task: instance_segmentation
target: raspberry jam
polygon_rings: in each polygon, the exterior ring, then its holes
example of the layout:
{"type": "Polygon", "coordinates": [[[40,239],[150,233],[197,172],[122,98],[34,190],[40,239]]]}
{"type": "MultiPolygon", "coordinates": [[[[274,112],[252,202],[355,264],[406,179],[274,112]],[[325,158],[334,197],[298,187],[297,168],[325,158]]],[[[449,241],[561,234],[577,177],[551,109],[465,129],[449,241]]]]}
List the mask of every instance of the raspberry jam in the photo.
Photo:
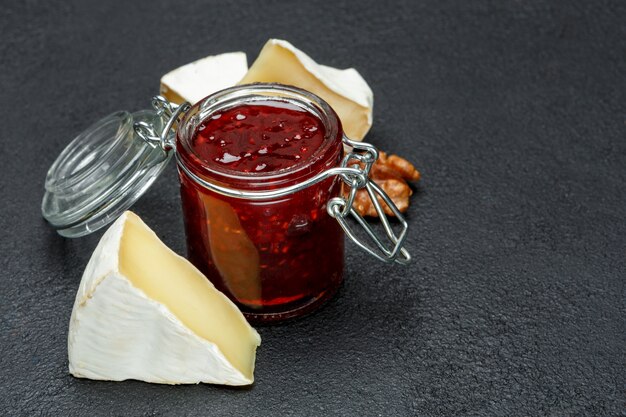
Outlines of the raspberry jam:
{"type": "Polygon", "coordinates": [[[324,141],[325,133],[324,125],[318,118],[293,104],[276,102],[260,102],[260,103],[240,105],[217,113],[200,124],[192,140],[192,147],[195,153],[206,164],[215,164],[231,170],[248,173],[253,172],[262,173],[287,169],[302,161],[311,157],[324,141]]]}
{"type": "MultiPolygon", "coordinates": [[[[332,177],[283,197],[261,201],[223,196],[210,190],[179,169],[189,259],[253,321],[274,321],[302,315],[314,309],[335,293],[343,278],[344,254],[344,236],[340,226],[326,211],[327,202],[339,194],[341,185],[337,177],[332,177]]],[[[251,86],[236,87],[206,98],[190,110],[178,132],[177,145],[178,162],[204,181],[239,190],[264,191],[294,185],[340,164],[343,153],[341,128],[336,114],[319,98],[301,90],[271,84],[269,93],[259,93],[258,85],[249,95],[240,93],[251,86]]]]}

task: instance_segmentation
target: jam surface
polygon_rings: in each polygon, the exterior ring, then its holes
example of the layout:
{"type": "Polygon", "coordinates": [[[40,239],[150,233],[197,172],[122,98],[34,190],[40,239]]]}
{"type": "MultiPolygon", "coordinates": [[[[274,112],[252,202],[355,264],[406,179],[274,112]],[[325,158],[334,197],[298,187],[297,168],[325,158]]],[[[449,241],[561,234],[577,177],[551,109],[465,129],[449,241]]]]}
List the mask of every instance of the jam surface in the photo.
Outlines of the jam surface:
{"type": "Polygon", "coordinates": [[[262,102],[233,107],[214,114],[200,124],[192,141],[194,152],[209,165],[214,164],[224,168],[241,172],[263,173],[283,170],[311,157],[322,144],[325,137],[325,129],[323,124],[316,116],[293,104],[286,102],[262,102]]]}
{"type": "MultiPolygon", "coordinates": [[[[337,221],[328,215],[326,207],[328,201],[340,193],[341,181],[334,176],[304,189],[276,199],[259,201],[226,197],[206,189],[179,170],[189,260],[197,267],[254,322],[275,321],[307,314],[335,293],[343,278],[344,256],[344,234],[337,221]]],[[[325,138],[324,124],[316,116],[293,105],[269,101],[253,105],[243,104],[209,116],[199,124],[189,142],[194,156],[189,167],[209,181],[213,179],[203,168],[250,173],[257,180],[279,170],[302,166],[309,177],[339,164],[343,155],[341,135],[334,139],[325,138]],[[321,148],[324,140],[333,140],[332,145],[321,148]]],[[[302,170],[284,171],[287,181],[301,181],[302,170]]],[[[227,185],[237,188],[245,185],[238,183],[227,185]]],[[[188,152],[183,146],[178,152],[188,152]]]]}

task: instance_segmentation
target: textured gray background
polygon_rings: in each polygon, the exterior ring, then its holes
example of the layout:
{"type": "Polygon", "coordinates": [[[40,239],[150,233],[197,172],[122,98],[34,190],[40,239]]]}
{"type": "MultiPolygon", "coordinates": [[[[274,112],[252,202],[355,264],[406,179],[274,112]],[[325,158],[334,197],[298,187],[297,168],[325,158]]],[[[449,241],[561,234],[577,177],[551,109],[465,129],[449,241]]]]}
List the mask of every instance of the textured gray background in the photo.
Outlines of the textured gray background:
{"type": "MultiPolygon", "coordinates": [[[[313,416],[504,415],[626,415],[625,349],[626,207],[626,11],[624,2],[547,2],[509,1],[301,2],[186,2],[7,2],[0,9],[0,113],[2,117],[0,177],[0,407],[3,415],[313,416]],[[247,390],[205,385],[173,387],[134,382],[112,383],[73,379],[67,372],[66,343],[67,326],[80,275],[101,234],[77,240],[63,240],[42,221],[39,210],[46,170],[63,146],[81,129],[115,109],[142,109],[156,91],[161,74],[208,54],[244,49],[252,59],[268,37],[286,38],[324,64],[356,67],[372,86],[376,100],[374,127],[367,139],[384,149],[410,157],[425,175],[408,214],[412,230],[408,243],[416,261],[408,267],[391,267],[374,262],[350,245],[347,256],[347,279],[338,296],[317,314],[289,324],[259,328],[264,343],[259,350],[255,386],[247,390]]],[[[179,253],[185,252],[176,176],[173,165],[134,209],[179,253]]]]}

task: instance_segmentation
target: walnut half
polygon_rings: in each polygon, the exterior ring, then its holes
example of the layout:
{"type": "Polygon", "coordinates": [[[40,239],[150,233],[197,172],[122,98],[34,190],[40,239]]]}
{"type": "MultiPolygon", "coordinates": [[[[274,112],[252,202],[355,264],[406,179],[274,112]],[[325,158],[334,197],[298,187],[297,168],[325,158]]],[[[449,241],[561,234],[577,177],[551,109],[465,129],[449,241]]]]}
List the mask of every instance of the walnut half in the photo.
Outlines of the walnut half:
{"type": "MultiPolygon", "coordinates": [[[[380,151],[378,160],[374,163],[370,172],[370,178],[386,192],[401,212],[406,212],[409,206],[409,198],[413,193],[407,181],[416,182],[420,179],[420,174],[410,162],[403,158],[396,155],[388,155],[384,152],[380,151]]],[[[365,189],[361,189],[357,191],[353,205],[354,209],[363,216],[377,217],[378,216],[369,195],[365,189]]],[[[380,197],[377,199],[387,215],[393,216],[393,213],[380,197]]],[[[348,189],[344,187],[344,195],[347,195],[348,189]]]]}

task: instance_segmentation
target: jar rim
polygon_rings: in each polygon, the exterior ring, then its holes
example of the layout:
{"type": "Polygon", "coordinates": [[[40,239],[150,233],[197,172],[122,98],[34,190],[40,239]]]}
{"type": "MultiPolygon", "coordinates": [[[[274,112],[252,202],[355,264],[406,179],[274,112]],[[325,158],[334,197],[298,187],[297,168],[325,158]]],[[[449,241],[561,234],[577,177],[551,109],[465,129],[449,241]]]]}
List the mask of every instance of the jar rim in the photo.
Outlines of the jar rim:
{"type": "Polygon", "coordinates": [[[204,178],[226,184],[235,185],[245,188],[265,188],[283,185],[287,182],[299,182],[319,172],[315,167],[326,164],[330,161],[340,160],[341,156],[337,157],[337,152],[342,153],[343,148],[342,141],[343,133],[339,117],[329,104],[315,94],[297,87],[274,83],[255,83],[236,86],[219,91],[202,99],[187,111],[177,130],[176,150],[177,162],[204,178]],[[206,162],[191,146],[197,127],[205,120],[220,111],[248,103],[273,101],[294,104],[318,118],[325,125],[325,134],[323,143],[310,157],[281,170],[266,172],[242,172],[206,162]]]}

